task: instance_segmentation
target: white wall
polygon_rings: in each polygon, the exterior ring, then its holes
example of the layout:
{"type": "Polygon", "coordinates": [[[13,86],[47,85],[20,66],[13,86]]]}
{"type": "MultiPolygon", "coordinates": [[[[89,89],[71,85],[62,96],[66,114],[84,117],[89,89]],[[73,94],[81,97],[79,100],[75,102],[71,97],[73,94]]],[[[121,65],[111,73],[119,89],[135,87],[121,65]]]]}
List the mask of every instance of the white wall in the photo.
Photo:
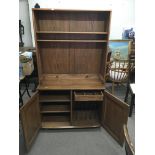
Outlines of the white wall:
{"type": "Polygon", "coordinates": [[[22,22],[22,24],[24,27],[24,35],[22,35],[23,40],[24,44],[24,46],[32,46],[32,41],[31,26],[29,14],[29,11],[28,0],[19,0],[19,18],[22,22]]]}
{"type": "Polygon", "coordinates": [[[123,28],[129,27],[127,28],[133,27],[134,29],[135,25],[135,0],[45,0],[28,0],[29,2],[30,19],[31,23],[32,36],[33,40],[33,45],[34,43],[33,25],[32,22],[32,9],[36,3],[40,3],[39,4],[41,8],[46,8],[65,9],[82,9],[87,10],[85,9],[96,10],[112,10],[111,28],[110,39],[122,39],[122,34],[123,28]]]}

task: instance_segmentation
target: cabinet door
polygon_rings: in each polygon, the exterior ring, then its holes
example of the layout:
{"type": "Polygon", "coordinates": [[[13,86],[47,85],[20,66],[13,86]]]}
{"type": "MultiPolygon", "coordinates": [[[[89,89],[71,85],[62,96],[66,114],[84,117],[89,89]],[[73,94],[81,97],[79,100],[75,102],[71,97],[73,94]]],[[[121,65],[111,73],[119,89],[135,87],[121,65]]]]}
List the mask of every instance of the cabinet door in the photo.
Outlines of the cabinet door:
{"type": "Polygon", "coordinates": [[[26,147],[27,151],[29,150],[32,144],[32,143],[37,135],[37,134],[39,131],[41,124],[40,112],[39,103],[39,99],[38,92],[34,94],[31,98],[20,110],[20,115],[23,131],[25,142],[26,147]]]}
{"type": "Polygon", "coordinates": [[[103,126],[114,139],[122,146],[123,146],[124,140],[123,125],[126,124],[127,124],[128,115],[129,107],[128,105],[113,95],[106,91],[104,93],[104,98],[102,116],[102,124],[103,126]]]}

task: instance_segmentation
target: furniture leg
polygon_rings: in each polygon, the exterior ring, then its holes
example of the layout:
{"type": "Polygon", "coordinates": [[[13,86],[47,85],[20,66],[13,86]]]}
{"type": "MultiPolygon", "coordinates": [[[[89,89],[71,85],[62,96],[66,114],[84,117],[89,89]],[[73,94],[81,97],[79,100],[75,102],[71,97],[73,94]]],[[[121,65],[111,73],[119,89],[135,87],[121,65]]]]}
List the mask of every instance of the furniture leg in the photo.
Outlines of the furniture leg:
{"type": "Polygon", "coordinates": [[[135,94],[132,94],[131,99],[131,103],[129,113],[129,117],[131,117],[133,109],[133,108],[135,101],[135,94]]]}
{"type": "Polygon", "coordinates": [[[31,95],[29,94],[27,81],[25,78],[25,85],[28,96],[31,97],[31,95]]]}
{"type": "Polygon", "coordinates": [[[127,85],[127,89],[125,97],[124,102],[127,102],[128,98],[129,90],[130,89],[128,83],[127,85]]]}
{"type": "Polygon", "coordinates": [[[20,103],[21,101],[21,105],[18,106],[22,107],[20,106],[23,106],[23,101],[22,96],[20,82],[19,85],[19,105],[20,103]]]}
{"type": "Polygon", "coordinates": [[[112,94],[114,94],[114,82],[112,82],[112,94]]]}
{"type": "Polygon", "coordinates": [[[37,88],[37,84],[38,86],[37,81],[38,80],[34,80],[34,89],[33,87],[32,92],[35,92],[37,88]]]}

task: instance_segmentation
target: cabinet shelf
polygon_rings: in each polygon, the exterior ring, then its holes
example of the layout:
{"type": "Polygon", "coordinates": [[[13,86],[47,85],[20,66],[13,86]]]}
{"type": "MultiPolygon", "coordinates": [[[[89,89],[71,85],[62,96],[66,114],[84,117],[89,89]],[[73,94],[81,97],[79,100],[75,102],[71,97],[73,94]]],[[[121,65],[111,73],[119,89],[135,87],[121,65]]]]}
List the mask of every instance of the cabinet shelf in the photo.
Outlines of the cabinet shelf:
{"type": "Polygon", "coordinates": [[[41,112],[42,114],[47,113],[69,113],[70,112],[69,105],[45,105],[41,107],[41,112]]]}
{"type": "MultiPolygon", "coordinates": [[[[51,75],[47,74],[44,74],[42,77],[42,79],[38,88],[40,90],[61,90],[68,90],[72,89],[77,90],[88,90],[93,89],[97,90],[98,88],[100,90],[104,89],[104,82],[102,80],[100,75],[96,74],[62,74],[55,74],[51,75]]],[[[66,97],[69,98],[69,97],[70,96],[66,97]]],[[[50,99],[50,96],[49,97],[50,99]]]]}
{"type": "Polygon", "coordinates": [[[38,31],[35,33],[40,34],[108,34],[108,32],[77,32],[63,31],[38,31]]]}
{"type": "Polygon", "coordinates": [[[94,42],[98,43],[103,42],[107,42],[107,40],[36,40],[39,42],[94,42]]]}
{"type": "Polygon", "coordinates": [[[66,128],[70,127],[71,123],[70,125],[70,121],[69,117],[64,115],[65,116],[60,115],[62,116],[56,115],[58,116],[43,116],[42,119],[42,128],[66,128]]]}
{"type": "Polygon", "coordinates": [[[56,128],[71,128],[70,123],[69,121],[63,122],[58,122],[60,121],[56,122],[52,122],[48,121],[50,122],[43,121],[42,124],[42,128],[47,129],[45,128],[49,129],[47,128],[53,128],[51,129],[56,128]]]}
{"type": "Polygon", "coordinates": [[[96,121],[93,122],[79,121],[73,123],[73,125],[71,125],[70,121],[64,121],[60,122],[60,121],[55,122],[57,121],[53,122],[47,121],[42,121],[42,128],[45,129],[51,129],[49,128],[53,129],[57,129],[61,128],[59,129],[64,128],[62,129],[67,128],[97,128],[101,126],[101,125],[98,121],[94,122],[96,121]]]}
{"type": "Polygon", "coordinates": [[[70,102],[70,99],[68,95],[41,95],[40,98],[40,102],[70,102]]]}
{"type": "Polygon", "coordinates": [[[85,128],[89,127],[87,128],[92,127],[90,128],[95,127],[100,127],[101,126],[99,121],[97,120],[90,121],[86,120],[82,120],[80,121],[75,121],[73,122],[73,126],[75,126],[76,128],[76,126],[80,128],[80,127],[83,128],[83,127],[85,128]]]}

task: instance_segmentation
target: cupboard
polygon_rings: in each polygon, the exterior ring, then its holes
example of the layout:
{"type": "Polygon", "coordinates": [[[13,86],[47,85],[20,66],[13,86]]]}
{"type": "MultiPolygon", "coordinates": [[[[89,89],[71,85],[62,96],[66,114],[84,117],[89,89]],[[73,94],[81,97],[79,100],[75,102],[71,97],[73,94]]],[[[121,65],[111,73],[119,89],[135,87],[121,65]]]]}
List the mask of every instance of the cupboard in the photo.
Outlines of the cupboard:
{"type": "Polygon", "coordinates": [[[110,26],[111,11],[87,10],[65,10],[43,9],[32,9],[34,30],[37,53],[37,59],[39,79],[39,84],[37,92],[32,97],[20,110],[20,116],[23,128],[26,147],[29,150],[40,129],[81,128],[94,128],[103,126],[116,141],[121,145],[123,145],[124,138],[123,133],[123,124],[127,124],[128,112],[128,105],[123,102],[113,95],[106,91],[105,84],[107,48],[109,40],[110,26]]]}

